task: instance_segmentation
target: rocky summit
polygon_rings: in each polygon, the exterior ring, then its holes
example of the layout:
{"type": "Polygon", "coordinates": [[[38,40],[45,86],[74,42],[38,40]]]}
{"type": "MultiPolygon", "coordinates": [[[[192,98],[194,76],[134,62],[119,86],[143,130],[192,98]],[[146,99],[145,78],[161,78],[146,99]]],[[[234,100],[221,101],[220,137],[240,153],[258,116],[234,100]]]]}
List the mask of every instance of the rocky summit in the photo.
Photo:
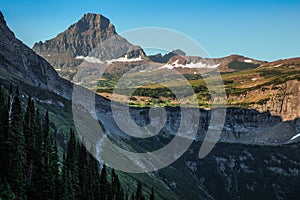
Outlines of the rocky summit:
{"type": "Polygon", "coordinates": [[[72,78],[76,72],[76,67],[82,63],[85,57],[96,57],[96,59],[103,61],[110,59],[114,59],[125,56],[125,54],[129,57],[136,57],[144,55],[143,51],[139,47],[136,48],[125,39],[118,35],[113,24],[105,16],[98,14],[85,14],[78,22],[70,26],[69,28],[52,39],[34,44],[33,49],[36,53],[43,57],[60,73],[62,77],[72,80],[72,78]]]}

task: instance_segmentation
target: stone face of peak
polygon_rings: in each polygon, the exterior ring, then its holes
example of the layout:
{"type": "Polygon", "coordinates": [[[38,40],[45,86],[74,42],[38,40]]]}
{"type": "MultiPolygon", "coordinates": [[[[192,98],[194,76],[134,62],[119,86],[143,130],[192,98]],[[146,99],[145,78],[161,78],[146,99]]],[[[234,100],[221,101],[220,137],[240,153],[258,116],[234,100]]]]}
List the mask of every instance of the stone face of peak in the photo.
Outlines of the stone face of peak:
{"type": "Polygon", "coordinates": [[[98,14],[91,14],[89,13],[84,15],[79,22],[86,23],[89,25],[89,28],[97,28],[103,30],[113,25],[110,22],[110,20],[102,15],[98,14]]]}
{"type": "MultiPolygon", "coordinates": [[[[79,21],[72,25],[66,30],[54,38],[46,41],[37,43],[33,46],[33,50],[38,54],[44,58],[59,72],[61,76],[69,80],[72,80],[77,71],[77,67],[83,62],[83,59],[79,59],[77,58],[94,57],[97,59],[102,61],[115,59],[125,55],[133,46],[128,41],[117,34],[114,26],[109,19],[99,14],[93,14],[89,13],[82,16],[82,17],[79,21]]],[[[144,56],[142,49],[141,51],[129,52],[128,57],[133,57],[144,56]]]]}
{"type": "MultiPolygon", "coordinates": [[[[109,19],[97,14],[85,14],[78,22],[72,25],[66,30],[53,39],[42,42],[36,43],[33,48],[37,53],[44,57],[45,56],[59,53],[62,54],[62,57],[87,56],[89,52],[104,40],[116,34],[114,26],[110,23],[109,19]],[[47,55],[43,55],[46,51],[47,55]]],[[[50,58],[49,62],[55,66],[63,63],[58,61],[58,63],[53,61],[50,58]]]]}
{"type": "Polygon", "coordinates": [[[111,24],[109,19],[99,14],[85,14],[79,21],[68,29],[70,32],[80,34],[84,34],[91,35],[91,33],[98,32],[102,32],[102,33],[106,32],[112,34],[116,34],[114,26],[111,24]]]}

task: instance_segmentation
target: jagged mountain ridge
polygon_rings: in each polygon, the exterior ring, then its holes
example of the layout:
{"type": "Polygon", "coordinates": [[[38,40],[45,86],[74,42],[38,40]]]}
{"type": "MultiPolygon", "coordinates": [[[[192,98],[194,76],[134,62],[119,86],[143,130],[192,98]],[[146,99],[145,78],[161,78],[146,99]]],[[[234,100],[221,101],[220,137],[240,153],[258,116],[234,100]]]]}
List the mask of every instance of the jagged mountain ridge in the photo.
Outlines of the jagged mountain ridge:
{"type": "Polygon", "coordinates": [[[142,56],[146,55],[141,48],[131,44],[125,39],[117,34],[114,25],[107,18],[102,15],[89,13],[84,15],[78,22],[72,25],[66,30],[59,34],[55,38],[42,42],[34,43],[33,49],[35,52],[44,58],[59,72],[61,76],[71,81],[76,71],[76,67],[80,65],[84,60],[85,57],[89,57],[96,58],[102,61],[119,58],[126,55],[129,58],[142,56]]]}
{"type": "Polygon", "coordinates": [[[149,57],[151,61],[161,63],[166,63],[173,57],[179,55],[185,56],[186,54],[182,50],[178,49],[177,49],[167,54],[163,55],[160,53],[154,55],[150,55],[149,57]]]}

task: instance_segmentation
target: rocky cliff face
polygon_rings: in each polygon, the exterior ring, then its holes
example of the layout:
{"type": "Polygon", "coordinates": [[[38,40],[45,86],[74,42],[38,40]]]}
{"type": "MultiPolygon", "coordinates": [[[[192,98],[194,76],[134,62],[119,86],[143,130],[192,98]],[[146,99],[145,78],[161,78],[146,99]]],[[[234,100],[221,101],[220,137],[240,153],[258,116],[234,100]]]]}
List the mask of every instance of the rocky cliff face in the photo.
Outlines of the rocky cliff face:
{"type": "Polygon", "coordinates": [[[49,63],[39,56],[15,37],[14,33],[7,27],[5,20],[1,12],[0,13],[0,70],[4,70],[12,74],[16,77],[22,81],[27,83],[31,85],[37,86],[43,89],[54,92],[57,94],[69,99],[71,98],[71,94],[70,90],[71,84],[67,81],[60,78],[57,73],[49,63]]]}
{"type": "MultiPolygon", "coordinates": [[[[195,141],[182,157],[167,168],[154,173],[156,177],[170,187],[170,190],[179,195],[182,199],[186,199],[186,192],[193,191],[189,196],[188,199],[199,199],[200,196],[204,199],[253,199],[257,198],[266,199],[298,199],[299,193],[297,189],[299,185],[300,166],[298,153],[300,137],[293,140],[290,139],[299,131],[299,122],[295,121],[283,122],[280,117],[274,117],[269,112],[262,113],[251,109],[229,108],[227,112],[225,125],[219,142],[209,154],[203,159],[198,159],[198,152],[201,147],[204,135],[208,127],[210,119],[210,111],[200,110],[200,117],[198,133],[199,138],[195,141]]],[[[151,152],[161,148],[170,143],[173,139],[173,134],[176,134],[181,120],[180,114],[181,110],[176,108],[167,108],[168,116],[164,127],[158,135],[146,139],[126,138],[125,142],[121,140],[117,143],[121,146],[130,146],[138,152],[151,152]]],[[[115,133],[123,134],[111,120],[111,111],[100,109],[98,115],[108,131],[108,134],[115,133]]],[[[139,125],[146,125],[151,122],[148,117],[148,108],[131,108],[131,116],[139,125]]],[[[188,119],[182,122],[183,126],[189,127],[195,125],[188,119]]],[[[150,120],[153,121],[160,121],[155,118],[150,120]]]]}
{"type": "MultiPolygon", "coordinates": [[[[300,173],[300,166],[297,149],[299,148],[299,144],[282,146],[283,147],[267,147],[233,144],[218,144],[210,154],[206,158],[199,160],[193,152],[197,152],[199,146],[195,145],[193,149],[185,155],[181,165],[189,168],[190,173],[193,177],[194,184],[198,186],[198,191],[207,199],[295,199],[299,199],[299,193],[298,188],[300,185],[299,177],[300,173]]],[[[181,184],[178,180],[176,184],[181,184]]]]}
{"type": "Polygon", "coordinates": [[[97,14],[85,14],[78,22],[72,25],[65,31],[61,33],[56,37],[50,40],[43,42],[36,43],[33,47],[33,50],[48,61],[64,78],[71,80],[76,72],[77,71],[76,67],[80,65],[84,60],[85,57],[91,57],[94,59],[103,61],[118,58],[127,55],[128,58],[133,57],[144,56],[144,52],[140,48],[136,48],[125,39],[118,35],[117,34],[114,25],[104,16],[97,14]]]}
{"type": "MultiPolygon", "coordinates": [[[[273,116],[270,112],[260,112],[254,109],[232,108],[227,108],[226,113],[224,127],[221,123],[219,128],[223,131],[217,141],[224,143],[233,143],[257,145],[270,145],[274,146],[298,142],[300,141],[300,137],[292,138],[298,134],[300,129],[300,124],[299,119],[288,121],[283,121],[281,117],[277,116],[273,116]]],[[[157,128],[162,123],[163,125],[158,134],[158,136],[177,135],[180,125],[182,130],[186,130],[183,136],[198,141],[203,141],[209,128],[215,128],[213,127],[209,127],[211,118],[211,111],[199,109],[199,123],[195,124],[196,111],[192,108],[188,109],[182,108],[166,108],[167,118],[163,122],[160,114],[156,117],[149,119],[149,108],[130,108],[131,117],[137,125],[146,126],[150,123],[155,124],[157,128]],[[187,117],[182,118],[182,109],[185,109],[185,113],[189,113],[187,117]],[[194,128],[196,127],[197,134],[196,137],[191,137],[194,128]]],[[[97,105],[97,115],[103,125],[112,133],[125,137],[129,136],[121,130],[115,122],[109,105],[104,107],[104,103],[99,101],[97,105]]],[[[120,118],[127,116],[125,114],[119,113],[120,118]]],[[[125,121],[130,119],[126,117],[125,121]]]]}
{"type": "Polygon", "coordinates": [[[229,101],[242,101],[249,98],[256,97],[254,96],[265,97],[257,103],[249,105],[249,107],[255,109],[259,111],[264,112],[268,111],[273,115],[281,116],[285,120],[292,120],[300,117],[300,102],[299,98],[300,92],[300,82],[297,80],[290,80],[282,84],[274,85],[274,84],[258,88],[259,89],[248,91],[239,95],[229,95],[228,98],[229,101]]]}

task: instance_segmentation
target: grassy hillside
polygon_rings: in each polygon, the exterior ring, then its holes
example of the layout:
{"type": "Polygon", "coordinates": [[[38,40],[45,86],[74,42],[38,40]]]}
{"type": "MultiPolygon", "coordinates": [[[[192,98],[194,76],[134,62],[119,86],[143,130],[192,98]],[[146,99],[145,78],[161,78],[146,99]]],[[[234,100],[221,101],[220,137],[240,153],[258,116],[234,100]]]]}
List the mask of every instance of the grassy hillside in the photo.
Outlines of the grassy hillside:
{"type": "MultiPolygon", "coordinates": [[[[184,90],[182,90],[182,85],[184,85],[184,81],[172,72],[165,69],[161,70],[157,69],[151,71],[127,73],[125,77],[128,84],[129,87],[134,88],[135,91],[132,96],[125,96],[126,92],[117,93],[121,89],[115,88],[122,75],[110,72],[105,73],[99,81],[96,89],[97,93],[108,98],[112,98],[112,93],[114,92],[118,101],[132,105],[139,106],[175,106],[183,102],[170,90],[181,91],[184,97],[184,90]],[[151,84],[154,82],[158,82],[161,84],[151,84]]],[[[227,96],[233,97],[226,103],[230,106],[243,106],[253,104],[262,104],[270,98],[269,93],[251,98],[243,99],[238,98],[241,94],[245,94],[247,92],[270,87],[275,90],[277,85],[284,83],[290,80],[300,80],[300,59],[291,59],[289,60],[278,61],[271,63],[266,63],[259,66],[256,64],[247,63],[236,61],[230,63],[229,67],[233,68],[237,71],[221,73],[227,96]]],[[[200,74],[183,74],[185,80],[188,80],[194,91],[198,101],[199,107],[208,108],[210,107],[210,96],[205,81],[200,74]]],[[[209,72],[203,72],[204,76],[212,79],[215,77],[209,72]]]]}

